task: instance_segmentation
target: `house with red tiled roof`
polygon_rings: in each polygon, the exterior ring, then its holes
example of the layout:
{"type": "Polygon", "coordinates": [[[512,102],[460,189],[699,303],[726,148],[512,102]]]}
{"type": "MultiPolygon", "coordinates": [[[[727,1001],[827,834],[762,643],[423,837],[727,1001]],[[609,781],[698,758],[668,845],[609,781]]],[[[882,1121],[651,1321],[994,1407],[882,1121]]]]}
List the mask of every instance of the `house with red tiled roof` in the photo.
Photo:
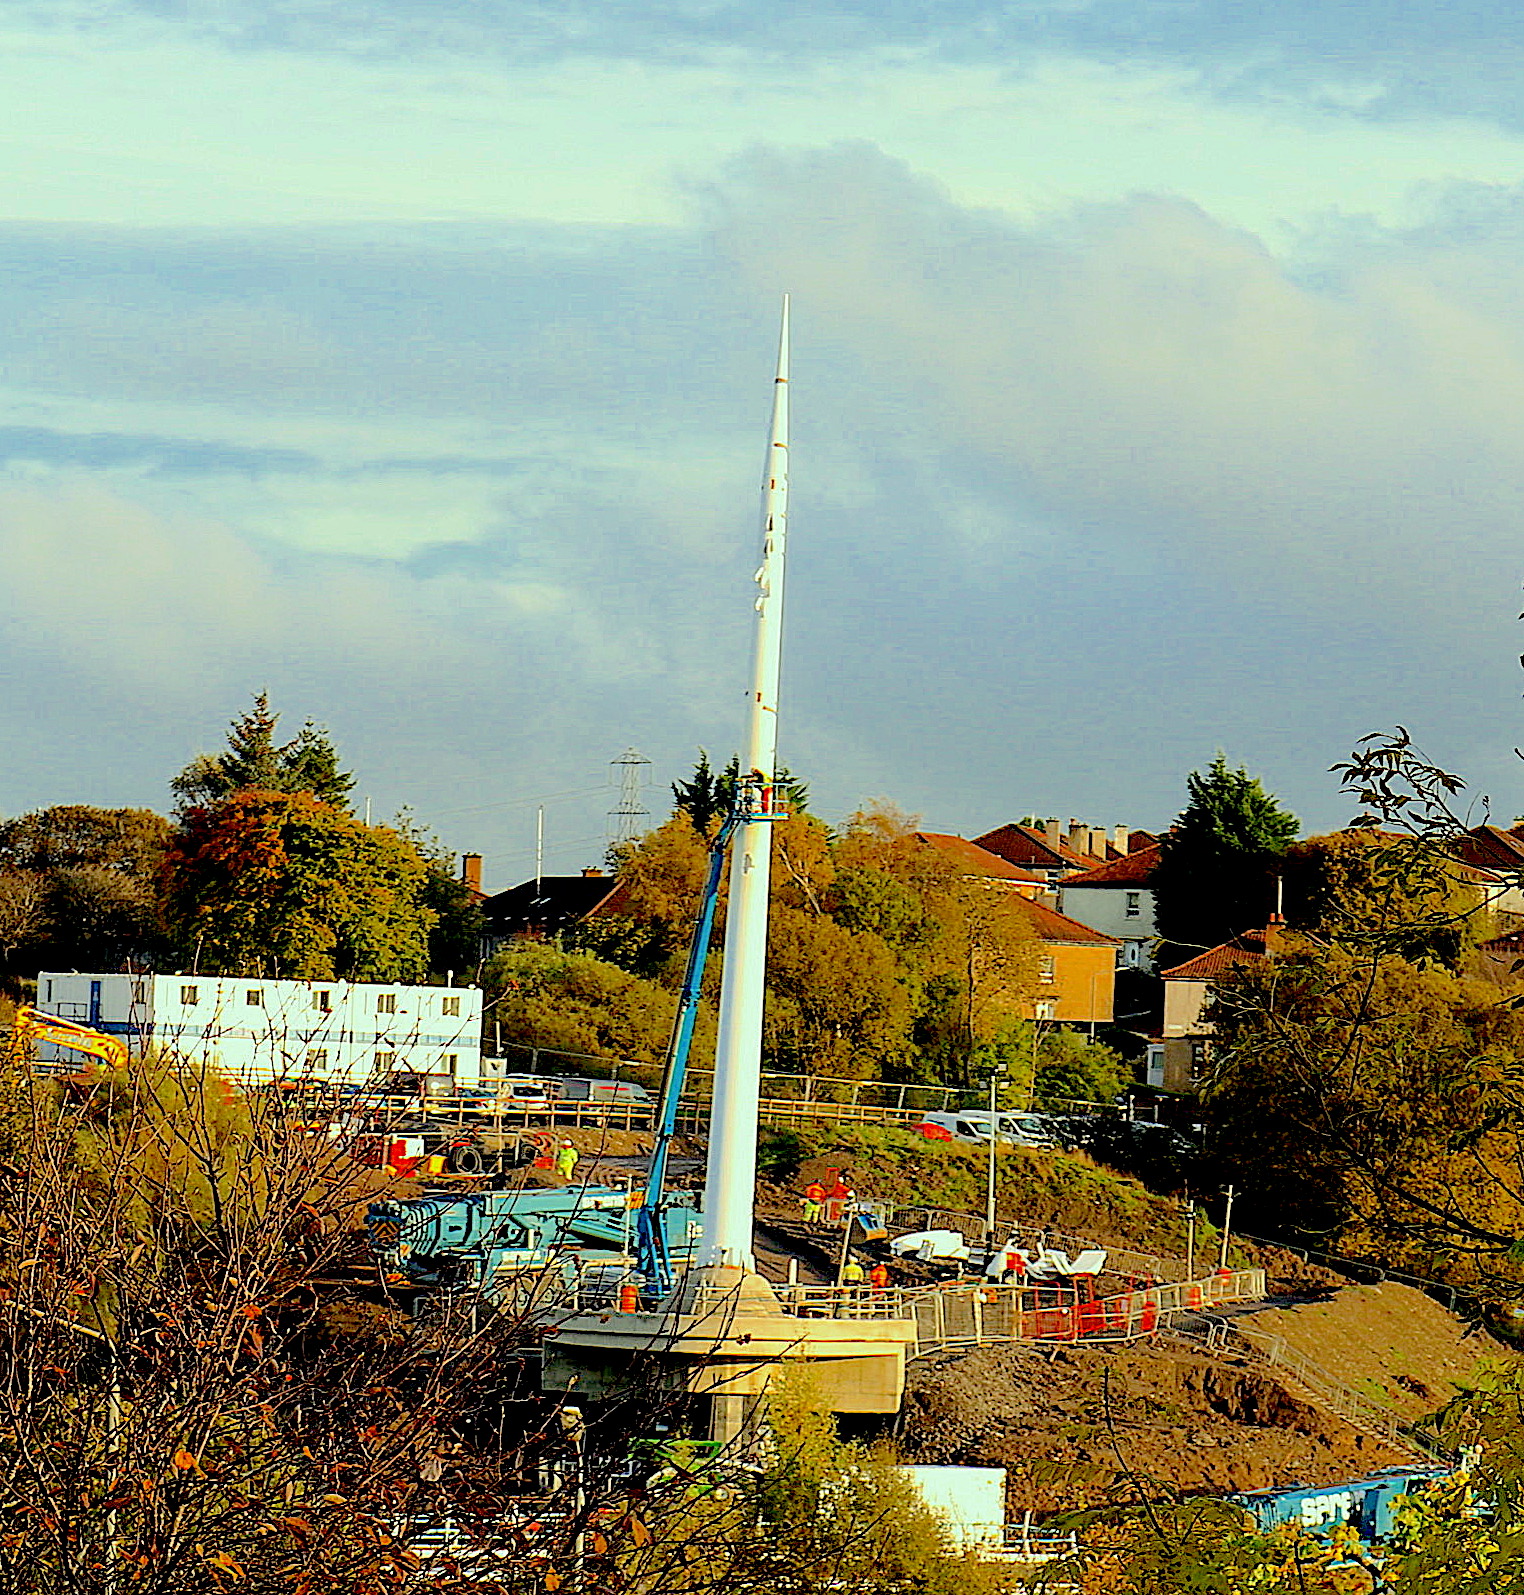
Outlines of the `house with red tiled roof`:
{"type": "Polygon", "coordinates": [[[1153,947],[1157,937],[1152,880],[1160,859],[1160,844],[1155,842],[1092,869],[1068,876],[1059,887],[1059,908],[1069,916],[1120,941],[1120,967],[1152,971],[1153,947]]]}
{"type": "Polygon", "coordinates": [[[912,833],[915,840],[923,845],[934,849],[956,867],[962,875],[1014,890],[1027,897],[1035,897],[1050,890],[1046,875],[1036,870],[1020,867],[961,836],[944,833],[917,831],[912,833]]]}
{"type": "Polygon", "coordinates": [[[1113,1022],[1118,943],[1115,939],[1059,912],[1044,900],[1021,897],[1017,900],[1040,945],[1038,975],[1035,992],[1025,1017],[1065,1024],[1109,1024],[1113,1022]]]}
{"type": "Polygon", "coordinates": [[[1248,931],[1159,973],[1164,985],[1164,1015],[1161,1039],[1151,1044],[1148,1051],[1147,1083],[1169,1091],[1186,1092],[1199,1088],[1210,1065],[1212,1027],[1201,1017],[1210,998],[1212,982],[1237,967],[1264,962],[1276,927],[1263,931],[1248,931]]]}

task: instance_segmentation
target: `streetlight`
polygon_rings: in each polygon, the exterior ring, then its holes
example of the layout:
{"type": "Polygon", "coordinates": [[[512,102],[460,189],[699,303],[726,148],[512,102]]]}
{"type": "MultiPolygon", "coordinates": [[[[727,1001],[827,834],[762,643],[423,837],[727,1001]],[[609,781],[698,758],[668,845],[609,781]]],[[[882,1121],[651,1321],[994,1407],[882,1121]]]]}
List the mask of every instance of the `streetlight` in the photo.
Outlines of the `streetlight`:
{"type": "Polygon", "coordinates": [[[986,1203],[986,1264],[993,1255],[995,1246],[998,1125],[998,1087],[1009,1077],[1004,1070],[993,1070],[988,1078],[989,1094],[989,1132],[986,1203]]]}

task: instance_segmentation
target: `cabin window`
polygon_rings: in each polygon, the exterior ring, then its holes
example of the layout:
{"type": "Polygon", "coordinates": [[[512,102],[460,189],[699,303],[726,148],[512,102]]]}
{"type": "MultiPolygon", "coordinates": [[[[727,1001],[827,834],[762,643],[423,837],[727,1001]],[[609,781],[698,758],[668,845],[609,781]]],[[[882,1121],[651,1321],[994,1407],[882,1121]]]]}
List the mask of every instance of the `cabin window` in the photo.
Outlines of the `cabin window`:
{"type": "Polygon", "coordinates": [[[376,1001],[376,1013],[392,1014],[396,1013],[396,999],[395,994],[387,993],[377,994],[376,1001]]]}
{"type": "Polygon", "coordinates": [[[375,1067],[378,1071],[391,1069],[396,1065],[396,1052],[376,1052],[374,1056],[375,1067]]]}
{"type": "Polygon", "coordinates": [[[442,1056],[442,1065],[444,1072],[453,1076],[457,1071],[458,1054],[447,1054],[442,1056]]]}
{"type": "Polygon", "coordinates": [[[180,992],[180,1001],[183,1006],[194,1006],[198,1004],[199,998],[199,988],[195,984],[181,985],[180,992]]]}
{"type": "Polygon", "coordinates": [[[456,996],[448,996],[441,999],[441,1013],[445,1016],[458,1017],[460,1013],[460,998],[456,996]]]}
{"type": "Polygon", "coordinates": [[[329,1053],[327,1048],[319,1048],[317,1049],[309,1049],[306,1054],[306,1068],[310,1071],[325,1071],[328,1066],[329,1053]]]}
{"type": "Polygon", "coordinates": [[[331,993],[326,990],[315,990],[312,994],[312,1005],[315,1010],[328,1014],[331,1010],[331,993]]]}
{"type": "Polygon", "coordinates": [[[263,990],[259,988],[251,988],[246,990],[246,1006],[263,1006],[263,990]]]}

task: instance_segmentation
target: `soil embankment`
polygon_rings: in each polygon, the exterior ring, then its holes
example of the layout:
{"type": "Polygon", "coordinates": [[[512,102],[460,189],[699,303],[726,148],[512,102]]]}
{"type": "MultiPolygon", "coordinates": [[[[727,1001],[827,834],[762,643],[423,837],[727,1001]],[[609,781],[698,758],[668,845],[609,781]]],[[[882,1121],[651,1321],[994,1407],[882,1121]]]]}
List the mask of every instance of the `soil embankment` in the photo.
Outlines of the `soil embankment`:
{"type": "Polygon", "coordinates": [[[901,1442],[907,1461],[1005,1467],[1008,1471],[1008,1512],[1046,1514],[1128,1496],[1230,1491],[1348,1478],[1409,1460],[1325,1413],[1249,1358],[1212,1356],[1169,1344],[1141,1342],[1113,1348],[1001,1346],[928,1358],[911,1365],[901,1442]]]}
{"type": "MultiPolygon", "coordinates": [[[[1003,1466],[1010,1471],[1010,1511],[1046,1513],[1109,1499],[1120,1491],[1217,1493],[1300,1483],[1332,1483],[1411,1460],[1335,1417],[1256,1357],[1212,1354],[1160,1340],[1114,1348],[1005,1346],[936,1356],[911,1365],[902,1442],[909,1460],[1003,1466]]],[[[1240,1326],[1281,1339],[1332,1376],[1405,1422],[1430,1414],[1510,1354],[1410,1286],[1388,1284],[1344,1287],[1329,1299],[1267,1307],[1241,1315],[1240,1326]]]]}

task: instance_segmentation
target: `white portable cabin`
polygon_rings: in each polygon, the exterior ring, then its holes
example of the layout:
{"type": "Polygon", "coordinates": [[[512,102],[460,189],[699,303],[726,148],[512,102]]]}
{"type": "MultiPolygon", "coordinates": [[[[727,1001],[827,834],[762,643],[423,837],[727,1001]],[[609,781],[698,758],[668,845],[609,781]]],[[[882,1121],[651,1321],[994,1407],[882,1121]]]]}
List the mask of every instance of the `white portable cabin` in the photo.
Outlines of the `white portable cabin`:
{"type": "Polygon", "coordinates": [[[1007,1471],[1003,1468],[927,1465],[899,1465],[896,1471],[906,1478],[941,1524],[956,1550],[998,1554],[1003,1546],[1007,1471]]]}
{"type": "MultiPolygon", "coordinates": [[[[37,1006],[42,1012],[77,1021],[122,1038],[134,1056],[153,1048],[212,1066],[230,1078],[251,1083],[276,1080],[359,1085],[399,1073],[426,1074],[437,1088],[479,1085],[482,1077],[481,1038],[482,994],[478,988],[239,978],[223,976],[71,973],[43,971],[38,978],[37,1006]]],[[[76,1055],[45,1045],[40,1050],[43,1060],[68,1060],[76,1055]]]]}

